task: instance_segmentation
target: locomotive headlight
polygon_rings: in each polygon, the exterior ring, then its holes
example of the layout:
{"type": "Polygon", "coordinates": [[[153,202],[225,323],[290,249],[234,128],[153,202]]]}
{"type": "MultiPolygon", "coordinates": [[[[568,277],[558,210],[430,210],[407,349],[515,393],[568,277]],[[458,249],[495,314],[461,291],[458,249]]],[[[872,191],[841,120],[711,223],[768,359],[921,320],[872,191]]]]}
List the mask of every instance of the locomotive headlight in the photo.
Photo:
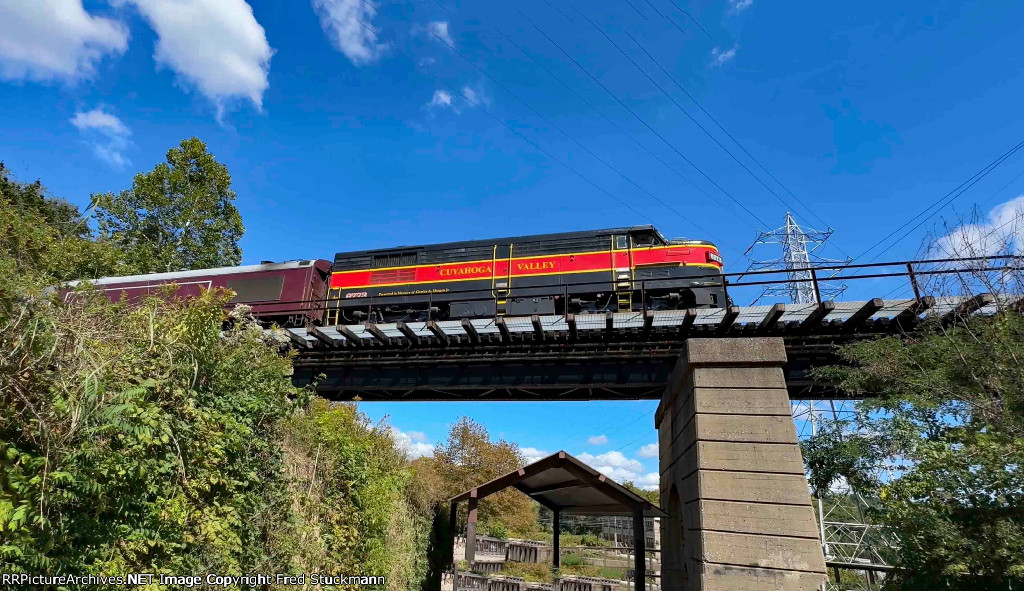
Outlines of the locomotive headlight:
{"type": "Polygon", "coordinates": [[[719,264],[723,264],[723,260],[721,256],[717,253],[709,250],[710,251],[706,251],[706,257],[708,262],[714,262],[719,264]]]}

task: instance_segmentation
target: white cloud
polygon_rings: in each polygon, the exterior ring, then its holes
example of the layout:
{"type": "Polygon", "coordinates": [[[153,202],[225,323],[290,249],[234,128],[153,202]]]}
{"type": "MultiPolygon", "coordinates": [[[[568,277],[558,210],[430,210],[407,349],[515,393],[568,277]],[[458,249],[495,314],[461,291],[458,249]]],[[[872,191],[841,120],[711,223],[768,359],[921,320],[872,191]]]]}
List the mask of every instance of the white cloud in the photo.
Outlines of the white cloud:
{"type": "Polygon", "coordinates": [[[1010,251],[1019,254],[1024,253],[1024,194],[997,206],[988,213],[987,222],[960,225],[937,240],[932,248],[932,255],[937,258],[992,256],[1010,251]]]}
{"type": "Polygon", "coordinates": [[[445,44],[450,46],[454,46],[454,42],[450,34],[448,21],[436,21],[428,24],[426,28],[428,32],[435,36],[439,40],[445,44]]]}
{"type": "Polygon", "coordinates": [[[540,450],[533,447],[521,447],[519,451],[523,456],[525,460],[525,464],[530,464],[551,455],[549,452],[540,450]]]}
{"type": "Polygon", "coordinates": [[[122,24],[112,19],[93,16],[85,11],[81,0],[0,0],[0,79],[45,81],[58,79],[72,82],[93,75],[96,65],[106,54],[122,54],[127,49],[128,31],[122,24]]]}
{"type": "Polygon", "coordinates": [[[463,110],[470,109],[480,106],[487,106],[491,104],[490,98],[485,93],[481,85],[474,86],[466,85],[454,93],[444,89],[435,90],[430,101],[424,106],[428,110],[447,108],[457,114],[461,114],[463,110]]]}
{"type": "Polygon", "coordinates": [[[741,12],[745,10],[753,4],[753,0],[728,0],[730,7],[729,12],[732,14],[736,14],[741,12]]]}
{"type": "Polygon", "coordinates": [[[607,444],[608,440],[607,436],[603,434],[589,437],[587,441],[589,445],[602,445],[607,444]]]}
{"type": "Polygon", "coordinates": [[[657,443],[651,443],[643,446],[638,450],[637,455],[644,458],[653,458],[659,456],[659,448],[657,443]]]}
{"type": "Polygon", "coordinates": [[[131,162],[122,154],[130,145],[129,138],[131,131],[118,117],[105,111],[102,106],[87,112],[77,112],[70,121],[83,135],[90,144],[96,156],[116,168],[123,168],[131,162]]]}
{"type": "Polygon", "coordinates": [[[482,83],[476,86],[475,88],[468,85],[462,86],[461,93],[463,98],[468,107],[483,106],[490,106],[491,100],[487,93],[484,90],[482,83]]]}
{"type": "Polygon", "coordinates": [[[259,109],[262,105],[262,97],[269,84],[268,75],[271,58],[274,52],[267,40],[264,28],[258,23],[250,6],[243,0],[124,0],[135,5],[157,34],[158,38],[154,57],[157,63],[173,70],[186,85],[194,87],[213,102],[222,111],[231,99],[248,99],[259,109]]]}
{"type": "Polygon", "coordinates": [[[414,459],[432,454],[435,448],[433,444],[426,442],[426,436],[421,432],[412,431],[408,432],[404,432],[394,427],[390,427],[390,431],[395,444],[396,449],[405,453],[409,459],[414,459]]]}
{"type": "Polygon", "coordinates": [[[654,471],[641,476],[634,480],[634,484],[641,489],[651,491],[658,490],[660,487],[660,475],[654,471]]]}
{"type": "Polygon", "coordinates": [[[411,28],[411,34],[415,36],[421,36],[449,46],[454,48],[455,44],[450,32],[448,21],[434,21],[425,25],[419,24],[414,24],[411,28]]]}
{"type": "Polygon", "coordinates": [[[618,451],[610,451],[596,456],[585,452],[576,456],[582,461],[608,477],[620,482],[629,481],[636,481],[644,474],[644,467],[642,463],[636,460],[628,458],[618,451]]]}
{"type": "Polygon", "coordinates": [[[453,98],[450,92],[439,89],[435,91],[431,100],[426,106],[429,108],[451,107],[454,111],[453,102],[453,98]]]}
{"type": "Polygon", "coordinates": [[[723,51],[717,46],[712,49],[711,54],[711,66],[716,67],[721,66],[730,61],[735,57],[739,45],[734,45],[733,47],[725,51],[723,51]]]}
{"type": "Polygon", "coordinates": [[[130,131],[119,118],[112,114],[106,112],[100,107],[87,112],[78,112],[71,121],[74,126],[81,130],[97,130],[109,135],[122,136],[130,134],[130,131]]]}
{"type": "Polygon", "coordinates": [[[347,57],[356,66],[375,62],[384,52],[386,45],[377,41],[376,29],[371,22],[376,13],[375,5],[368,0],[313,0],[313,6],[319,17],[321,26],[333,45],[347,57]]]}

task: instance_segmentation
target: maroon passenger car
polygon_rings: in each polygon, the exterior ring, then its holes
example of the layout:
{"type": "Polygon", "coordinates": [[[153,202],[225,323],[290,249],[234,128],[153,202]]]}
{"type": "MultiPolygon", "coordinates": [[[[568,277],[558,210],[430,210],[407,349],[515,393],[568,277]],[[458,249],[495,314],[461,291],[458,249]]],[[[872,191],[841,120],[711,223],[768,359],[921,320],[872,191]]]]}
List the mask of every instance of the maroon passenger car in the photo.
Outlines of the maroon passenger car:
{"type": "MultiPolygon", "coordinates": [[[[276,323],[281,326],[303,326],[308,322],[319,324],[323,317],[327,283],[331,270],[331,262],[324,260],[305,260],[280,263],[275,263],[129,276],[100,278],[88,282],[93,290],[102,290],[110,300],[132,302],[159,292],[160,288],[169,284],[175,284],[175,297],[184,298],[198,296],[203,289],[219,287],[230,289],[236,293],[230,302],[251,305],[253,313],[264,324],[276,323]]],[[[64,285],[60,292],[65,299],[74,296],[74,289],[82,281],[73,281],[64,285]]]]}

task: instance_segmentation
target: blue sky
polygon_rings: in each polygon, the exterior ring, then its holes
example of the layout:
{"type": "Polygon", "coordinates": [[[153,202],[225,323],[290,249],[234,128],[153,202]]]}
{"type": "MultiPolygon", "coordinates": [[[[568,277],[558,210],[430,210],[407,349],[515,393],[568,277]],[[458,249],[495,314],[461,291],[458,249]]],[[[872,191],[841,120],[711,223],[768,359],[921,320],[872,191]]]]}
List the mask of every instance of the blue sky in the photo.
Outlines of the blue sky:
{"type": "MultiPolygon", "coordinates": [[[[1024,73],[1020,40],[1024,8],[1020,2],[770,3],[759,0],[526,0],[521,3],[476,3],[448,0],[299,0],[289,3],[234,0],[0,1],[0,158],[23,180],[41,179],[54,193],[84,207],[91,193],[127,188],[134,173],[152,168],[177,141],[196,134],[229,167],[247,230],[243,243],[245,262],[331,256],[339,250],[655,222],[667,235],[710,239],[719,244],[731,271],[747,267],[741,254],[759,230],[779,226],[789,208],[808,226],[836,228],[834,243],[823,256],[891,260],[914,256],[928,231],[943,234],[941,223],[979,206],[983,219],[970,235],[997,230],[1024,191],[1024,151],[1014,154],[966,193],[898,241],[882,239],[1021,140],[1024,73]]],[[[591,454],[618,477],[655,472],[656,460],[640,456],[640,446],[654,442],[651,401],[583,404],[440,404],[362,405],[374,419],[386,415],[422,449],[439,439],[454,418],[466,413],[523,447],[591,454]]],[[[862,297],[898,286],[856,284],[846,297],[862,297]]]]}

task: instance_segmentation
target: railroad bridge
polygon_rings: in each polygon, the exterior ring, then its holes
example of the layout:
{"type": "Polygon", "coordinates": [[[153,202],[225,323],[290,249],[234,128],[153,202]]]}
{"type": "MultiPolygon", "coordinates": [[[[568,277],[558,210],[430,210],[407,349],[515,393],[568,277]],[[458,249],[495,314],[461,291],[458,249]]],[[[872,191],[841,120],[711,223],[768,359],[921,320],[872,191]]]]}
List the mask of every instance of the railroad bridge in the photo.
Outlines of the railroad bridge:
{"type": "Polygon", "coordinates": [[[298,385],[315,383],[319,394],[335,400],[585,400],[640,399],[661,400],[655,418],[660,450],[661,505],[671,517],[662,521],[662,588],[743,591],[820,589],[826,576],[826,562],[791,413],[790,399],[832,399],[843,395],[815,385],[807,375],[811,368],[837,362],[836,345],[912,331],[929,315],[947,323],[962,315],[993,312],[998,306],[1020,303],[986,294],[976,296],[754,306],[711,309],[544,316],[318,327],[286,330],[287,337],[297,350],[294,379],[298,385]]]}

